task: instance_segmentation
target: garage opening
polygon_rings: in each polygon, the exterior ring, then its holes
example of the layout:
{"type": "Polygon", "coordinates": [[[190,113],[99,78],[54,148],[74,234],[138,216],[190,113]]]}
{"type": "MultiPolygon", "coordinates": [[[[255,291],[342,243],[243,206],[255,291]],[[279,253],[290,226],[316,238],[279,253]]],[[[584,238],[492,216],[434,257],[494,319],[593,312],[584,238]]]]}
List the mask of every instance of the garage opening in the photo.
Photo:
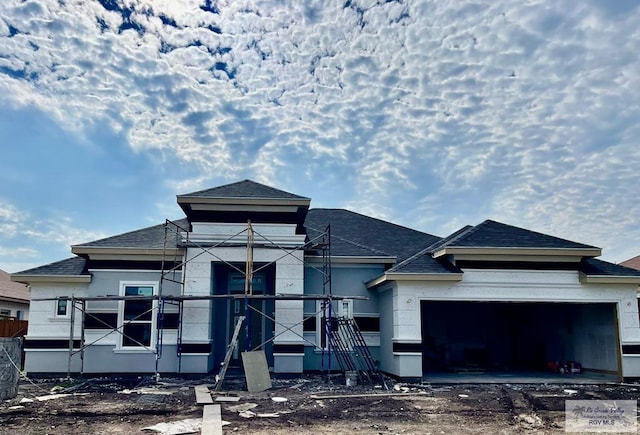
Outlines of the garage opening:
{"type": "Polygon", "coordinates": [[[619,340],[616,307],[614,303],[534,303],[421,301],[422,352],[423,373],[501,372],[529,371],[565,373],[571,371],[576,374],[588,372],[619,376],[619,340]]]}

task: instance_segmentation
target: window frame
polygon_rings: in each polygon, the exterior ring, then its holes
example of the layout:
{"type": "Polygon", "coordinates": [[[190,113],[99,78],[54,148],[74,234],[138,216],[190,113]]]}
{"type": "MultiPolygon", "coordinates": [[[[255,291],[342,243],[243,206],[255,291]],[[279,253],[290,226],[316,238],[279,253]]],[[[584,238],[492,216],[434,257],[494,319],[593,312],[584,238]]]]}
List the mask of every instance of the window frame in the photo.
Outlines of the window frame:
{"type": "MultiPolygon", "coordinates": [[[[147,352],[156,350],[158,301],[152,298],[151,303],[151,319],[135,319],[129,321],[125,320],[125,311],[127,300],[122,300],[118,301],[118,311],[117,326],[120,333],[116,348],[117,350],[126,351],[142,351],[147,352]],[[125,333],[125,326],[129,324],[150,324],[150,342],[148,346],[138,345],[124,345],[125,333]]],[[[126,296],[126,289],[129,287],[152,287],[152,296],[156,296],[158,291],[158,281],[121,281],[119,292],[120,296],[126,296]]]]}
{"type": "Polygon", "coordinates": [[[56,299],[54,302],[54,318],[65,319],[70,317],[70,303],[69,299],[56,299]],[[65,312],[62,314],[60,314],[60,309],[61,305],[59,304],[64,301],[65,312]]]}
{"type": "MultiPolygon", "coordinates": [[[[323,312],[322,304],[326,301],[322,300],[316,300],[316,350],[328,350],[326,339],[325,331],[322,324],[323,312]],[[323,340],[325,341],[324,346],[323,345],[323,340]]],[[[341,299],[333,302],[338,303],[338,307],[332,304],[331,313],[334,317],[346,317],[352,319],[354,318],[353,313],[353,299],[341,299]]],[[[328,306],[324,308],[327,319],[329,314],[328,306]]],[[[338,331],[332,331],[333,334],[338,331]]]]}

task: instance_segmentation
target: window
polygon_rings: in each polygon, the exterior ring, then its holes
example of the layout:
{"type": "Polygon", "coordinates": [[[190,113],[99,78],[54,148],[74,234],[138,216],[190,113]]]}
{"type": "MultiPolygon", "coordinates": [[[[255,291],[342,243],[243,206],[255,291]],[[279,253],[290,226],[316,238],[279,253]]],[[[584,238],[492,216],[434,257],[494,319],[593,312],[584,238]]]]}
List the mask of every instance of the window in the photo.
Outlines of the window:
{"type": "Polygon", "coordinates": [[[68,313],[68,302],[70,301],[66,300],[59,299],[55,301],[56,305],[55,306],[55,316],[58,317],[66,317],[68,313]]]}
{"type": "Polygon", "coordinates": [[[10,316],[11,314],[11,310],[7,309],[0,309],[0,316],[10,316]]]}
{"type": "Polygon", "coordinates": [[[151,348],[154,340],[156,331],[154,327],[156,319],[157,309],[157,302],[151,298],[156,292],[156,283],[140,282],[142,283],[121,283],[121,292],[122,296],[141,296],[140,300],[127,300],[121,301],[119,316],[119,325],[121,325],[121,348],[140,348],[144,347],[151,348]]]}

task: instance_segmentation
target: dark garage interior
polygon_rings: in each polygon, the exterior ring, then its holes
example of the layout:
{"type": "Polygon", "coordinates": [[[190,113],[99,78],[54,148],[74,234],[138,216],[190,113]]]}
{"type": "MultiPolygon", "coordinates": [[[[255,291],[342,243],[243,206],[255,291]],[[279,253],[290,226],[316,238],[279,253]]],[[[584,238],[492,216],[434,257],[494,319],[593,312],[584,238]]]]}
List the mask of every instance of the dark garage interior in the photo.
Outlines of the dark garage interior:
{"type": "Polygon", "coordinates": [[[546,372],[570,370],[615,375],[619,374],[619,335],[617,330],[616,307],[614,303],[486,302],[455,301],[421,301],[422,352],[423,373],[452,372],[490,372],[535,371],[546,372]]]}

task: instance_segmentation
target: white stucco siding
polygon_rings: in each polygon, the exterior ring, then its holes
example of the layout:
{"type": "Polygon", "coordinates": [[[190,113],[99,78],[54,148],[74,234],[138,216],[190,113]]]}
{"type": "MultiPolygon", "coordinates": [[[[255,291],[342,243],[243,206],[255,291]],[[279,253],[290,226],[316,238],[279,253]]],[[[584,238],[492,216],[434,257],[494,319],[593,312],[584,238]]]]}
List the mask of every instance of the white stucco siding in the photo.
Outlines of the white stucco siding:
{"type": "MultiPolygon", "coordinates": [[[[246,263],[247,249],[240,247],[226,247],[207,250],[200,248],[188,248],[185,276],[185,295],[211,295],[212,267],[212,262],[219,262],[223,259],[230,263],[246,263]]],[[[304,268],[302,251],[292,251],[289,255],[279,249],[255,248],[253,252],[253,263],[268,263],[275,262],[276,267],[275,288],[275,293],[298,294],[303,294],[304,280],[303,272],[304,268]]],[[[211,302],[207,300],[196,300],[184,302],[184,340],[210,340],[210,312],[211,302]]],[[[302,321],[302,301],[276,301],[276,317],[281,324],[276,326],[276,335],[283,333],[277,337],[277,341],[296,341],[301,340],[296,334],[302,334],[302,325],[295,325],[302,321]],[[287,327],[291,327],[292,331],[285,331],[287,327]]]]}
{"type": "Polygon", "coordinates": [[[638,325],[638,310],[635,301],[635,286],[616,284],[583,284],[579,281],[577,272],[565,271],[514,271],[492,270],[466,270],[462,281],[453,283],[449,282],[405,282],[401,281],[397,283],[397,311],[394,315],[394,337],[401,339],[420,339],[420,300],[475,301],[542,302],[616,303],[620,319],[621,342],[640,340],[640,329],[638,325]]]}
{"type": "MultiPolygon", "coordinates": [[[[87,285],[69,284],[46,284],[32,283],[31,288],[32,300],[30,304],[30,317],[27,338],[32,339],[68,338],[70,334],[70,315],[71,303],[69,302],[68,316],[56,316],[56,300],[36,300],[39,299],[50,299],[60,297],[68,297],[72,296],[81,297],[87,297],[87,285]]],[[[78,308],[76,311],[76,321],[74,324],[74,334],[76,338],[80,336],[81,328],[81,312],[78,308]]]]}
{"type": "MultiPolygon", "coordinates": [[[[591,284],[581,283],[577,271],[494,270],[465,270],[462,281],[458,282],[423,281],[396,281],[391,288],[380,295],[381,307],[381,344],[383,369],[399,376],[420,376],[421,370],[418,357],[410,352],[392,353],[387,342],[408,344],[421,342],[421,301],[454,301],[578,303],[614,303],[618,314],[618,327],[621,344],[640,344],[640,330],[636,297],[636,286],[625,284],[591,284]],[[392,297],[392,303],[382,303],[392,297]]],[[[623,365],[633,366],[635,362],[626,361],[623,365]]],[[[636,365],[640,375],[640,364],[636,365]]]]}

